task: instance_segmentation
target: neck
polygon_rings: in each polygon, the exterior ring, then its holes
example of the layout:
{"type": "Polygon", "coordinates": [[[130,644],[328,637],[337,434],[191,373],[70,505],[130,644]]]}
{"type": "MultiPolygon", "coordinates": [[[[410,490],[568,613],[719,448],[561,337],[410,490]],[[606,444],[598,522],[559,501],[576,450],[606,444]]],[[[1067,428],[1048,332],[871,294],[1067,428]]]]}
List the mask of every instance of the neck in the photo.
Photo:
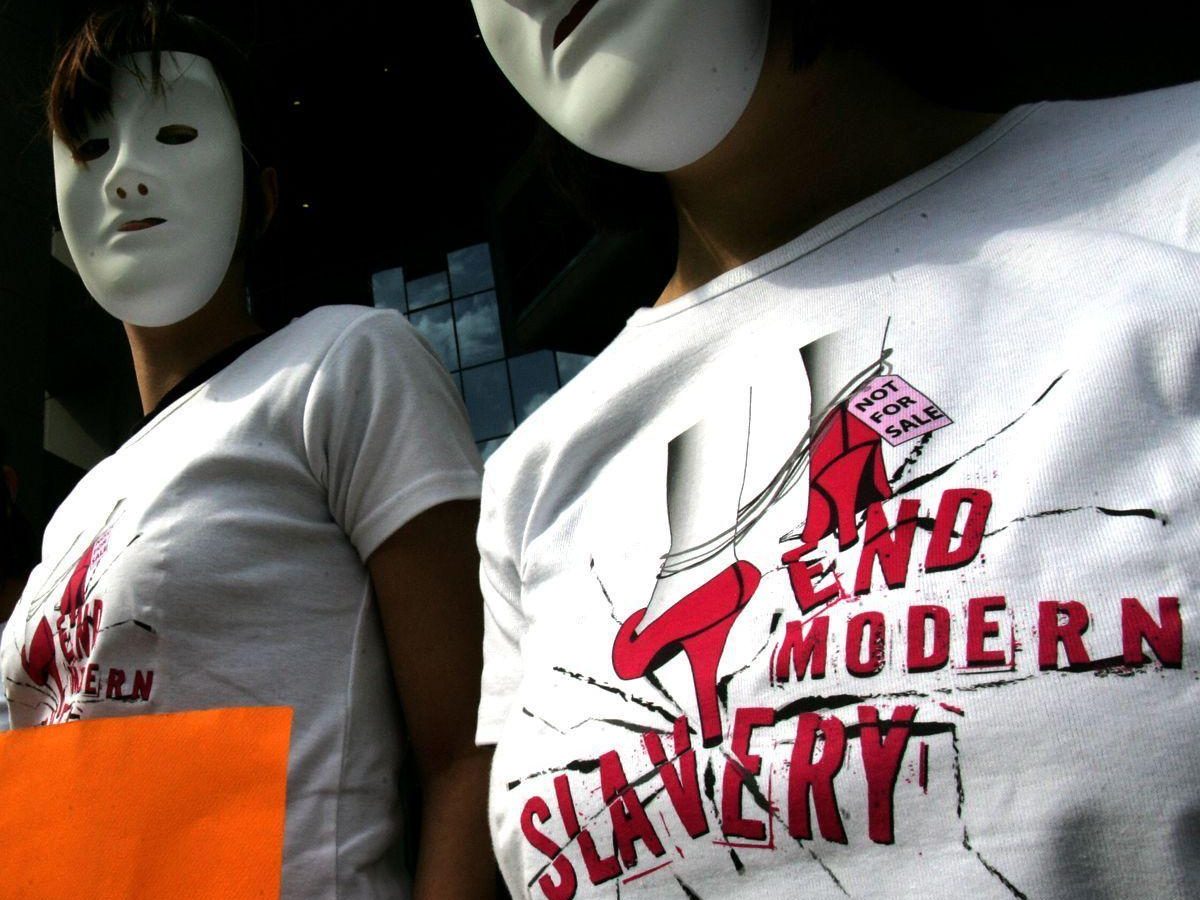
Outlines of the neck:
{"type": "Polygon", "coordinates": [[[131,351],[143,412],[147,414],[155,408],[166,394],[201,364],[240,340],[262,331],[245,309],[244,274],[241,264],[235,260],[219,290],[206,305],[187,319],[173,325],[151,328],[124,324],[131,351]]]}
{"type": "Polygon", "coordinates": [[[676,271],[656,304],[660,306],[779,246],[836,213],[940,158],[990,125],[997,116],[949,109],[926,100],[890,73],[855,52],[829,49],[814,63],[798,71],[791,64],[790,23],[774,23],[764,69],[750,103],[730,135],[701,161],[666,175],[677,214],[679,241],[676,271]]]}

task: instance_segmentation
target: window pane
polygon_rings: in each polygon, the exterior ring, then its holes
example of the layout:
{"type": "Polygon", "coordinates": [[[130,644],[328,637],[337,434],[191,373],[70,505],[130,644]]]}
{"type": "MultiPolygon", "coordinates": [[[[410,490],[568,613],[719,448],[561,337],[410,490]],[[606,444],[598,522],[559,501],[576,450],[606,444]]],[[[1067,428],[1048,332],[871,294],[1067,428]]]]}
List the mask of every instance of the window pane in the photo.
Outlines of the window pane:
{"type": "Polygon", "coordinates": [[[408,309],[416,309],[432,305],[449,299],[449,286],[446,273],[440,272],[407,282],[408,309]]]}
{"type": "Polygon", "coordinates": [[[407,312],[406,294],[403,268],[394,268],[374,273],[372,277],[372,289],[374,306],[378,308],[396,309],[401,312],[407,312]]]}
{"type": "Polygon", "coordinates": [[[410,314],[409,319],[411,323],[430,343],[441,358],[448,370],[459,369],[450,303],[427,310],[410,314]]]}
{"type": "Polygon", "coordinates": [[[447,256],[450,280],[455,298],[493,288],[494,284],[489,246],[485,243],[465,248],[451,253],[447,256]]]}
{"type": "Polygon", "coordinates": [[[562,352],[557,352],[556,354],[561,384],[565,384],[582,370],[594,357],[578,354],[562,352]]]}
{"type": "Polygon", "coordinates": [[[478,441],[508,435],[514,427],[507,375],[506,364],[502,361],[462,371],[465,400],[471,422],[474,438],[478,441]]]}
{"type": "Polygon", "coordinates": [[[503,437],[491,440],[478,442],[477,445],[482,459],[486,462],[490,455],[504,442],[503,437]]]}
{"type": "Polygon", "coordinates": [[[500,359],[504,356],[495,292],[487,292],[453,302],[454,307],[461,360],[464,367],[500,359]]]}
{"type": "Polygon", "coordinates": [[[523,421],[558,389],[558,384],[554,354],[550,351],[542,351],[512,358],[508,360],[517,424],[523,421]]]}

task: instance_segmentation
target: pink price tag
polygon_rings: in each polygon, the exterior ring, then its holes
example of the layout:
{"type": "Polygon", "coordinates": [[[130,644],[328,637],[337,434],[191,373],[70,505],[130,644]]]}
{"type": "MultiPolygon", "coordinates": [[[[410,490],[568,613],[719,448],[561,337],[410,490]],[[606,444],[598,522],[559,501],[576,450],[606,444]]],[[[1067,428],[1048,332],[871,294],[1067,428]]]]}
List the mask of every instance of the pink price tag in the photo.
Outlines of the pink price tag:
{"type": "Polygon", "coordinates": [[[847,402],[849,412],[881,436],[893,447],[951,424],[952,420],[932,401],[898,375],[881,375],[872,379],[847,402]]]}

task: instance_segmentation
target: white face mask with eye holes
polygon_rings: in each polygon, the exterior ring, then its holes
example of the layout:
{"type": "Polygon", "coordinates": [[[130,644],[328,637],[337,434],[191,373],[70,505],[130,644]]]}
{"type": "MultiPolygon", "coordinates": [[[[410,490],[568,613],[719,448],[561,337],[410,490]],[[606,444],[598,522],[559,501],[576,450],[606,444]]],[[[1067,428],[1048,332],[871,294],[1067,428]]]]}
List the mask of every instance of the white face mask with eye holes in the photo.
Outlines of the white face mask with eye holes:
{"type": "Polygon", "coordinates": [[[472,0],[482,37],[503,73],[535,111],[567,140],[595,156],[645,171],[670,171],[684,167],[710,152],[728,135],[744,111],[761,75],[769,28],[771,0],[472,0]]]}
{"type": "Polygon", "coordinates": [[[178,323],[201,309],[213,296],[226,275],[237,244],[243,202],[243,158],[237,121],[214,68],[207,59],[186,53],[161,54],[162,92],[152,91],[150,53],[136,53],[122,59],[112,75],[112,115],[89,121],[80,148],[74,156],[56,134],[52,142],[58,213],[74,264],[89,292],[108,313],[129,324],[154,328],[178,323]]]}

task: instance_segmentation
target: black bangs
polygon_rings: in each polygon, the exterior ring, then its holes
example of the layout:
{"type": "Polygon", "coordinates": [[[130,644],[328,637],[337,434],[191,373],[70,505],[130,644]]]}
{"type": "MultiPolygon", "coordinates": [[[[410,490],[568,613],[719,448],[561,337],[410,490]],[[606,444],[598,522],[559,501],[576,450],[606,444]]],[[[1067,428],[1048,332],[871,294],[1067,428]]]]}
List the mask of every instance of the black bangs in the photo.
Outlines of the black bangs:
{"type": "Polygon", "coordinates": [[[185,52],[208,59],[218,74],[234,109],[248,154],[254,160],[256,140],[249,132],[256,118],[250,108],[248,64],[243,54],[226,38],[198,19],[173,13],[167,2],[149,0],[145,2],[121,3],[92,13],[60,52],[47,98],[47,120],[52,131],[75,153],[86,132],[88,120],[103,117],[111,112],[111,86],[114,69],[126,67],[156,91],[162,91],[161,60],[163,51],[185,52]],[[150,73],[135,72],[122,58],[147,51],[151,60],[150,73]]]}

